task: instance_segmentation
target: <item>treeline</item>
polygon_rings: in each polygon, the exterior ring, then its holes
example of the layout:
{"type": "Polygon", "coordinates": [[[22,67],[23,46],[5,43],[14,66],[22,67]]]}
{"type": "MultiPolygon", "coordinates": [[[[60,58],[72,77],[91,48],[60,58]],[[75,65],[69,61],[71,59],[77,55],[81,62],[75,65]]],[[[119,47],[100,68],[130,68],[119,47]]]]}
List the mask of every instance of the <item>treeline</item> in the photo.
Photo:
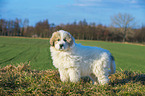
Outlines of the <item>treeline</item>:
{"type": "MultiPolygon", "coordinates": [[[[87,21],[85,19],[81,21],[77,22],[76,22],[65,24],[56,25],[52,23],[51,25],[48,21],[49,20],[45,20],[43,21],[37,22],[35,26],[29,26],[29,20],[27,19],[26,18],[23,22],[21,19],[9,20],[9,21],[4,19],[0,19],[0,36],[18,36],[31,37],[35,37],[50,38],[53,32],[59,30],[65,30],[71,33],[76,39],[91,40],[95,40],[112,41],[122,41],[123,36],[124,36],[122,32],[121,28],[118,28],[105,26],[101,24],[97,25],[94,23],[87,23],[87,21]]],[[[142,26],[142,28],[134,29],[132,29],[130,28],[127,33],[128,33],[126,39],[127,42],[145,42],[145,26],[142,26]]]]}

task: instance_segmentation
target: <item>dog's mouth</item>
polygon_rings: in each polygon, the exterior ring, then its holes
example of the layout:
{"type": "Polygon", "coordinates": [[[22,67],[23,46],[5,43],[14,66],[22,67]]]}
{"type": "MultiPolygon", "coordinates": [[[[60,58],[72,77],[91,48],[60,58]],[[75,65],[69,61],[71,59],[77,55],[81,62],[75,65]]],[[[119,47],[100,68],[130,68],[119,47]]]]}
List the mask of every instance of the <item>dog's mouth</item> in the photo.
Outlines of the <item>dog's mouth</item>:
{"type": "Polygon", "coordinates": [[[59,46],[59,50],[64,50],[65,48],[64,44],[60,44],[59,46]]]}
{"type": "Polygon", "coordinates": [[[66,50],[63,48],[58,49],[61,51],[66,50]]]}

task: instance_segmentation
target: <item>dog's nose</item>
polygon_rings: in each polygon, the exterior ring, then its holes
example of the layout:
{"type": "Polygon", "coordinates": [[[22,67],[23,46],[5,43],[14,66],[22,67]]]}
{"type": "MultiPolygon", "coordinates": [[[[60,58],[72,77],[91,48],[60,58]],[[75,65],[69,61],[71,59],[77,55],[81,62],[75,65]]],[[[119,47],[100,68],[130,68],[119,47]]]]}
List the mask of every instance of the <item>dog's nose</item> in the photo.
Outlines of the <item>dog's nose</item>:
{"type": "Polygon", "coordinates": [[[65,45],[61,44],[60,45],[61,50],[62,48],[62,47],[65,45]]]}

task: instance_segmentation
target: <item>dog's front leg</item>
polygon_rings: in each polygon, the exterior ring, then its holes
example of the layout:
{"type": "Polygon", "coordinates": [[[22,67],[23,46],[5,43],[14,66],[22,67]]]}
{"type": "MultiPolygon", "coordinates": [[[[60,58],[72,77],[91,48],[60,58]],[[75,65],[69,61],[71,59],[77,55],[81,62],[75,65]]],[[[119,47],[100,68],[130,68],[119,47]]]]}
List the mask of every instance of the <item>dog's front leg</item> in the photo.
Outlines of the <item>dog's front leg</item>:
{"type": "Polygon", "coordinates": [[[64,82],[68,82],[69,80],[69,75],[67,71],[69,70],[63,69],[59,69],[60,77],[61,81],[64,82]]]}
{"type": "Polygon", "coordinates": [[[80,74],[80,70],[76,68],[72,68],[68,69],[68,70],[70,78],[70,81],[74,83],[78,82],[80,79],[81,75],[80,74]]]}

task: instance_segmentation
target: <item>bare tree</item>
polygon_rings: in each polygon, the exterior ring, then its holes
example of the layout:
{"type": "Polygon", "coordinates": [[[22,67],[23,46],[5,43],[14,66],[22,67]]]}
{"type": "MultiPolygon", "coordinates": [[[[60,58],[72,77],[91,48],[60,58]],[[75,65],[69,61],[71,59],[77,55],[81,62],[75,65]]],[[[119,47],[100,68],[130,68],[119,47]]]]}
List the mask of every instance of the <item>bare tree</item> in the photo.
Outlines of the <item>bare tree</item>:
{"type": "Polygon", "coordinates": [[[136,26],[136,24],[134,20],[136,19],[130,15],[125,13],[126,14],[122,14],[120,13],[112,17],[111,18],[112,23],[114,27],[116,27],[120,28],[121,33],[122,31],[123,37],[122,36],[123,40],[121,41],[125,42],[127,38],[128,32],[129,34],[129,29],[131,29],[136,26]]]}
{"type": "Polygon", "coordinates": [[[23,23],[24,31],[23,30],[22,34],[23,36],[26,32],[27,34],[27,29],[29,25],[29,20],[27,19],[25,19],[23,23]]]}

